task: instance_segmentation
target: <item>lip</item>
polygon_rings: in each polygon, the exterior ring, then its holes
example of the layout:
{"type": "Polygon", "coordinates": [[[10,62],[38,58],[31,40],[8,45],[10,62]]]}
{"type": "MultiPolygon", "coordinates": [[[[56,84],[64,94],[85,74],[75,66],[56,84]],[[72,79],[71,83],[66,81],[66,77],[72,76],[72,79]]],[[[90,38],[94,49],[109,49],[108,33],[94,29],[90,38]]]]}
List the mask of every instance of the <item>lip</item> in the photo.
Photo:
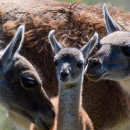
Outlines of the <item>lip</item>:
{"type": "Polygon", "coordinates": [[[100,73],[102,74],[94,75],[87,74],[88,79],[91,81],[98,82],[101,78],[101,76],[105,73],[100,73]]]}
{"type": "Polygon", "coordinates": [[[35,119],[35,125],[38,126],[36,127],[40,129],[41,128],[46,130],[49,129],[49,125],[46,124],[43,120],[41,116],[40,115],[37,119],[36,121],[35,119]]]}
{"type": "Polygon", "coordinates": [[[28,113],[24,111],[22,112],[25,117],[31,122],[34,123],[35,122],[32,116],[28,113]]]}
{"type": "Polygon", "coordinates": [[[47,129],[49,129],[49,127],[39,115],[38,113],[38,117],[36,119],[32,119],[34,118],[29,114],[25,112],[23,112],[24,116],[29,120],[31,120],[29,121],[35,124],[37,128],[42,128],[46,130],[47,129]],[[37,122],[38,122],[38,123],[37,124],[37,122]]]}
{"type": "Polygon", "coordinates": [[[60,77],[60,80],[63,82],[67,82],[69,79],[69,77],[65,77],[65,78],[60,77]]]}
{"type": "Polygon", "coordinates": [[[31,122],[34,123],[36,121],[34,121],[32,116],[26,111],[16,107],[12,106],[10,107],[12,111],[14,111],[20,115],[22,115],[26,118],[31,122]]]}
{"type": "Polygon", "coordinates": [[[15,112],[16,112],[21,115],[22,115],[31,122],[35,124],[37,127],[40,127],[43,126],[41,127],[47,129],[48,127],[46,123],[42,120],[42,118],[38,115],[39,116],[35,119],[30,115],[32,114],[30,114],[24,110],[18,109],[20,108],[13,107],[13,112],[15,108],[15,112]],[[37,119],[39,124],[40,121],[40,125],[41,126],[37,125],[36,121],[37,123],[37,119]]]}

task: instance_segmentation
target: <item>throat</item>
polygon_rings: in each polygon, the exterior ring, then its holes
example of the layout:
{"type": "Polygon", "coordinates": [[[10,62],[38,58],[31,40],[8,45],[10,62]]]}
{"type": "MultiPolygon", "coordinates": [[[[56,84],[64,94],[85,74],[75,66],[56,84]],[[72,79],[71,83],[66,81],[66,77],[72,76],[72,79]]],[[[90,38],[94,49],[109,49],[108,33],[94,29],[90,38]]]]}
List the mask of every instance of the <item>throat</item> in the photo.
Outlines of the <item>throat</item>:
{"type": "Polygon", "coordinates": [[[79,126],[80,120],[79,121],[80,110],[82,105],[81,92],[82,91],[81,84],[80,84],[76,86],[66,87],[61,85],[59,89],[59,97],[58,114],[58,130],[63,130],[67,129],[68,130],[73,130],[71,129],[77,130],[79,126]]]}
{"type": "Polygon", "coordinates": [[[130,79],[126,80],[119,81],[119,82],[121,85],[128,93],[130,96],[130,79]]]}

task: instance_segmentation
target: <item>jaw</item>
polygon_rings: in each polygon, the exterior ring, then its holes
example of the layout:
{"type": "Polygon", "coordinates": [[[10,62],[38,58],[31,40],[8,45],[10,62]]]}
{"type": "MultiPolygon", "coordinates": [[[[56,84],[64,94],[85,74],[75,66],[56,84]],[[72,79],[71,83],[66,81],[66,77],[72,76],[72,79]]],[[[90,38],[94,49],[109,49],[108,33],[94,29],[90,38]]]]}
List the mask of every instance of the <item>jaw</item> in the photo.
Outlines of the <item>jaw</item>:
{"type": "Polygon", "coordinates": [[[41,112],[42,113],[38,112],[32,112],[32,114],[27,112],[27,111],[22,110],[14,108],[16,109],[14,110],[9,110],[7,109],[9,117],[10,118],[14,120],[18,126],[23,127],[26,129],[29,129],[30,128],[30,124],[33,123],[34,123],[37,128],[47,130],[45,129],[49,129],[52,125],[54,120],[54,115],[49,114],[52,112],[47,112],[47,115],[45,112],[45,114],[41,112]]]}
{"type": "Polygon", "coordinates": [[[37,117],[37,120],[36,118],[34,122],[33,122],[29,120],[25,117],[13,111],[10,111],[8,112],[9,118],[13,119],[16,123],[16,125],[21,126],[19,127],[24,127],[25,129],[29,129],[30,128],[30,124],[33,123],[34,123],[36,127],[40,129],[40,128],[44,130],[48,129],[50,129],[48,128],[52,126],[47,125],[42,119],[41,117],[37,117]]]}
{"type": "Polygon", "coordinates": [[[59,79],[59,83],[60,83],[66,86],[70,84],[73,84],[73,81],[70,75],[67,76],[63,78],[60,77],[59,79]]]}
{"type": "Polygon", "coordinates": [[[90,81],[98,82],[98,81],[102,80],[102,79],[115,81],[126,80],[127,76],[126,77],[127,74],[123,72],[126,72],[121,69],[122,68],[118,69],[120,68],[117,69],[113,68],[115,69],[110,68],[112,69],[108,69],[107,67],[102,68],[104,69],[96,68],[92,68],[92,66],[90,70],[89,68],[86,73],[87,76],[90,81]]]}
{"type": "Polygon", "coordinates": [[[61,76],[59,81],[63,83],[68,83],[70,79],[70,77],[68,76],[64,78],[62,78],[61,76]]]}
{"type": "Polygon", "coordinates": [[[100,73],[92,73],[94,74],[88,73],[86,74],[89,80],[95,82],[97,82],[101,80],[102,79],[104,79],[105,72],[101,72],[103,73],[98,74],[100,73]]]}
{"type": "Polygon", "coordinates": [[[107,73],[108,69],[106,68],[94,67],[90,65],[88,65],[86,69],[86,74],[89,80],[92,81],[97,82],[104,78],[104,75],[107,73]]]}
{"type": "Polygon", "coordinates": [[[87,76],[90,81],[97,82],[101,80],[101,76],[100,75],[96,75],[92,76],[88,75],[87,76]]]}
{"type": "Polygon", "coordinates": [[[2,95],[1,93],[3,92],[0,92],[0,104],[7,110],[9,117],[15,121],[17,125],[29,129],[30,125],[30,123],[34,123],[35,124],[37,128],[48,128],[52,126],[54,122],[55,115],[55,111],[54,108],[48,98],[43,99],[45,100],[40,100],[40,98],[44,97],[42,96],[38,92],[38,96],[34,95],[36,96],[33,98],[39,99],[39,100],[34,100],[33,99],[27,102],[24,100],[21,102],[17,103],[16,100],[12,100],[10,99],[10,102],[9,100],[10,97],[4,98],[4,101],[1,97],[2,95]],[[32,100],[35,101],[32,103],[32,100]],[[8,100],[9,102],[7,104],[7,102],[8,100]],[[24,104],[22,104],[23,101],[24,104]]]}
{"type": "Polygon", "coordinates": [[[130,77],[129,79],[123,80],[119,80],[119,82],[121,86],[122,87],[127,91],[130,96],[130,77]]]}
{"type": "Polygon", "coordinates": [[[122,76],[118,75],[114,75],[107,73],[103,73],[99,75],[94,74],[96,75],[87,75],[89,80],[92,81],[97,82],[101,80],[109,80],[116,81],[120,81],[120,79],[124,79],[120,77],[122,76]]]}
{"type": "Polygon", "coordinates": [[[66,87],[66,88],[70,88],[76,86],[76,84],[80,82],[82,80],[78,78],[75,79],[74,77],[74,79],[70,77],[71,78],[67,78],[69,79],[62,81],[64,80],[59,80],[59,83],[66,87]]]}
{"type": "Polygon", "coordinates": [[[90,81],[97,82],[101,80],[110,80],[119,82],[122,88],[123,87],[130,95],[130,76],[125,76],[128,74],[123,73],[123,70],[122,72],[120,71],[110,72],[112,71],[106,71],[106,72],[99,74],[95,73],[91,74],[92,73],[87,73],[87,76],[90,81]]]}
{"type": "Polygon", "coordinates": [[[13,111],[8,111],[8,117],[12,119],[17,123],[15,124],[21,127],[24,127],[25,129],[29,129],[30,125],[31,122],[25,117],[13,111]]]}

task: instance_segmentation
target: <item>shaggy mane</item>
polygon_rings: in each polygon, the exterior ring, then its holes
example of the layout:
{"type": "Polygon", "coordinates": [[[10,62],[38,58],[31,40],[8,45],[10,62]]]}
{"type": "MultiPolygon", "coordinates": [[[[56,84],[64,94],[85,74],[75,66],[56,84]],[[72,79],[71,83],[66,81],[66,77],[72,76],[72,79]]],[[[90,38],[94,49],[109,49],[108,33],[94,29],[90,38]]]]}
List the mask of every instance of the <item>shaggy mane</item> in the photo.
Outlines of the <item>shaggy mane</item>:
{"type": "MultiPolygon", "coordinates": [[[[25,41],[21,53],[38,68],[42,76],[44,89],[50,97],[57,96],[57,82],[53,60],[54,55],[52,51],[47,37],[50,30],[55,28],[56,32],[55,35],[57,39],[63,46],[67,46],[80,47],[84,45],[91,38],[95,31],[99,33],[100,38],[106,35],[106,31],[104,21],[102,9],[102,4],[90,6],[82,4],[78,2],[72,3],[57,2],[52,0],[40,0],[38,3],[34,0],[29,0],[26,3],[25,0],[18,0],[16,3],[16,0],[1,0],[0,5],[0,40],[6,42],[1,46],[4,48],[8,42],[9,42],[19,25],[24,24],[26,25],[26,32],[25,41]]],[[[96,130],[100,130],[106,125],[112,127],[117,124],[124,121],[128,119],[128,114],[126,111],[128,107],[128,96],[124,90],[122,90],[116,82],[110,81],[102,81],[95,83],[88,81],[86,75],[84,79],[83,101],[83,105],[93,122],[94,126],[96,130]],[[113,107],[115,107],[115,111],[113,113],[113,107]]],[[[109,5],[108,4],[108,8],[111,15],[124,30],[130,31],[130,13],[124,13],[120,10],[109,5]]],[[[95,48],[95,53],[97,50],[95,48]]]]}

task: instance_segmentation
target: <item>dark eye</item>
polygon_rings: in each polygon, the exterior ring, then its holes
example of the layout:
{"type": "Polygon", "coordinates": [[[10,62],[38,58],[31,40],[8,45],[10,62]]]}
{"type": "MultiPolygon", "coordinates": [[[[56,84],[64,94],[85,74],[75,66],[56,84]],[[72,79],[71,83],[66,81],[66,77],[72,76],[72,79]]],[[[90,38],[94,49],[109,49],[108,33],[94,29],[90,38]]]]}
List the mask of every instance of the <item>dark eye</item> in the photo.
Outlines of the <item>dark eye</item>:
{"type": "Polygon", "coordinates": [[[78,68],[81,69],[83,65],[83,63],[82,62],[78,62],[77,65],[78,68]]]}
{"type": "Polygon", "coordinates": [[[96,46],[99,50],[101,47],[101,45],[99,41],[96,46]]]}
{"type": "Polygon", "coordinates": [[[125,55],[130,57],[130,47],[126,46],[121,48],[122,51],[125,55]]]}
{"type": "Polygon", "coordinates": [[[58,66],[58,61],[54,59],[55,68],[56,67],[58,66]]]}
{"type": "Polygon", "coordinates": [[[27,76],[21,76],[21,83],[23,88],[32,89],[30,88],[35,88],[38,84],[37,80],[35,78],[27,76]]]}

